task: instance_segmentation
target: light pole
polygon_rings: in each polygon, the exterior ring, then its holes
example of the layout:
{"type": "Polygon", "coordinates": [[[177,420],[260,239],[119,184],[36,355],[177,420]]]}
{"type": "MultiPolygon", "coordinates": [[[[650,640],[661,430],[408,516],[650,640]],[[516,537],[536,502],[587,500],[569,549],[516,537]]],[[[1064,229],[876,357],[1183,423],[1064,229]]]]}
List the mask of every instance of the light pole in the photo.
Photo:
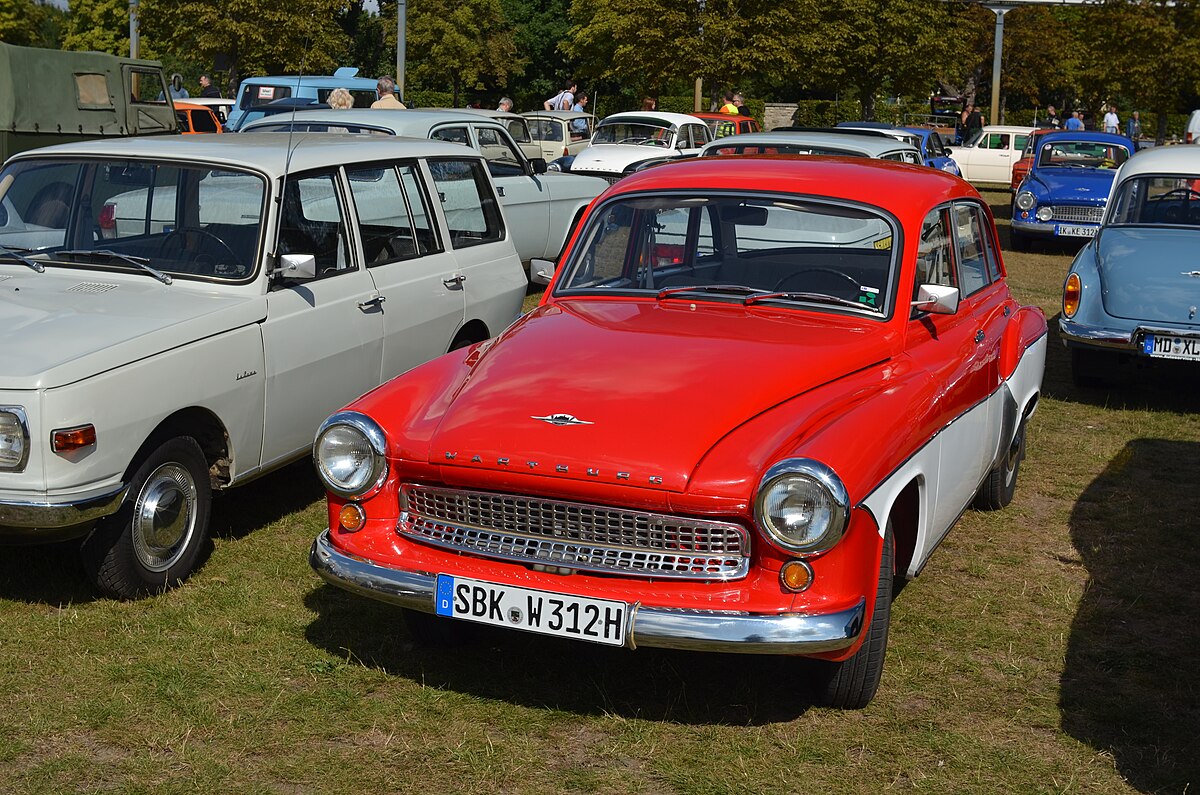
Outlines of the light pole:
{"type": "MultiPolygon", "coordinates": [[[[702,84],[703,80],[702,75],[698,75],[695,80],[694,97],[694,111],[699,113],[702,109],[702,84]]],[[[699,20],[698,31],[698,38],[700,45],[700,52],[703,52],[703,37],[704,31],[703,16],[706,5],[706,0],[698,0],[698,16],[699,20]]]]}
{"type": "Polygon", "coordinates": [[[396,84],[398,97],[403,101],[407,101],[405,90],[406,33],[406,0],[398,0],[397,7],[397,27],[396,84]]]}
{"type": "Polygon", "coordinates": [[[139,42],[138,20],[137,16],[138,0],[129,0],[129,29],[130,51],[130,57],[134,59],[138,58],[140,49],[139,42]]]}

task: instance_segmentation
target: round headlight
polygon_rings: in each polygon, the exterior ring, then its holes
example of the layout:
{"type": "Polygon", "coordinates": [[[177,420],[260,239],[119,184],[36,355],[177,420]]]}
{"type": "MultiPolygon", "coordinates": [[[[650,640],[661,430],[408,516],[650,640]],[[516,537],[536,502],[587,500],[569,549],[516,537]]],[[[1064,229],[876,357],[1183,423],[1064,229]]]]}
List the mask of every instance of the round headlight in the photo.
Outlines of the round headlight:
{"type": "Polygon", "coordinates": [[[1036,200],[1033,194],[1028,191],[1020,191],[1017,195],[1015,201],[1016,206],[1021,210],[1029,210],[1036,204],[1036,200]]]}
{"type": "Polygon", "coordinates": [[[760,483],[755,505],[756,520],[772,541],[787,551],[804,554],[816,554],[830,549],[844,533],[849,517],[849,496],[842,482],[829,466],[808,459],[788,459],[771,466],[760,483]]]}
{"type": "Polygon", "coordinates": [[[953,174],[957,176],[960,175],[960,171],[956,164],[952,161],[950,161],[945,163],[941,166],[941,170],[953,174]]]}
{"type": "Polygon", "coordinates": [[[318,432],[314,446],[314,460],[319,474],[327,489],[343,497],[359,498],[367,496],[377,490],[387,475],[385,436],[381,428],[370,418],[356,412],[339,412],[325,421],[318,432]]]}
{"type": "Polygon", "coordinates": [[[1051,220],[1053,216],[1053,211],[1051,207],[1047,206],[1041,206],[1036,213],[1036,217],[1038,220],[1043,222],[1051,220]]]}

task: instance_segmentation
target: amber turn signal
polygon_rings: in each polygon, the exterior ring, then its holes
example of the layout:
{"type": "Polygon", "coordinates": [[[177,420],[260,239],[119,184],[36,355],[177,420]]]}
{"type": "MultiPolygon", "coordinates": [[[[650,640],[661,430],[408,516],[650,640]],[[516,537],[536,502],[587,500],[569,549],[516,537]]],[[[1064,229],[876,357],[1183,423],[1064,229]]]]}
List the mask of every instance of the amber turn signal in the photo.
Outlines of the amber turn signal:
{"type": "Polygon", "coordinates": [[[355,503],[349,503],[343,506],[339,514],[339,523],[342,529],[348,532],[356,532],[361,529],[365,524],[365,512],[359,504],[355,503]]]}
{"type": "Polygon", "coordinates": [[[73,428],[54,430],[52,434],[52,449],[57,453],[68,452],[96,445],[96,431],[93,425],[89,424],[73,428]]]}
{"type": "Polygon", "coordinates": [[[801,592],[805,590],[811,585],[814,575],[809,564],[801,560],[791,560],[783,565],[780,572],[780,580],[784,589],[793,592],[801,592]]]}
{"type": "Polygon", "coordinates": [[[1065,284],[1064,289],[1062,305],[1064,315],[1068,318],[1073,317],[1077,311],[1079,307],[1081,295],[1081,282],[1077,273],[1072,272],[1068,277],[1065,284]]]}

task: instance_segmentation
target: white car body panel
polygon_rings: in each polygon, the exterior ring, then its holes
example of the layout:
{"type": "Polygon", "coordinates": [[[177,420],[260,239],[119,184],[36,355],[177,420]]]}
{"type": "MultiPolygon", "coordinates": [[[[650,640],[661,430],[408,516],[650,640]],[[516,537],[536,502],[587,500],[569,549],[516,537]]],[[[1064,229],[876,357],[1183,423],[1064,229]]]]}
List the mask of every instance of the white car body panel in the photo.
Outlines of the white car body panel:
{"type": "Polygon", "coordinates": [[[1032,127],[993,125],[984,127],[981,137],[971,146],[950,146],[951,158],[958,164],[963,178],[971,182],[1003,183],[1007,185],[1011,182],[1012,166],[1021,156],[1027,136],[1033,131],[1032,127]],[[1001,136],[1000,143],[1007,137],[1007,146],[991,147],[992,136],[1001,136]]]}

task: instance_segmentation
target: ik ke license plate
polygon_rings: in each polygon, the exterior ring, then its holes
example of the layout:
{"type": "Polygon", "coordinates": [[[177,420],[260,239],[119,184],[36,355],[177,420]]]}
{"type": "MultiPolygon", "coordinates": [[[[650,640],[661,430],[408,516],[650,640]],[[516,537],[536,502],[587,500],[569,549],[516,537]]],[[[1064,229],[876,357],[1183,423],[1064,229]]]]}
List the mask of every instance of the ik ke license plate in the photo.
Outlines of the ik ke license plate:
{"type": "Polygon", "coordinates": [[[1091,226],[1069,225],[1060,225],[1056,226],[1056,234],[1060,236],[1085,237],[1094,237],[1098,227],[1091,226]]]}
{"type": "Polygon", "coordinates": [[[1193,361],[1200,361],[1200,337],[1182,337],[1169,335],[1147,334],[1142,340],[1142,349],[1144,354],[1152,357],[1193,361]]]}
{"type": "Polygon", "coordinates": [[[438,574],[435,605],[437,615],[492,625],[616,646],[624,646],[631,609],[625,602],[568,595],[438,574]]]}

